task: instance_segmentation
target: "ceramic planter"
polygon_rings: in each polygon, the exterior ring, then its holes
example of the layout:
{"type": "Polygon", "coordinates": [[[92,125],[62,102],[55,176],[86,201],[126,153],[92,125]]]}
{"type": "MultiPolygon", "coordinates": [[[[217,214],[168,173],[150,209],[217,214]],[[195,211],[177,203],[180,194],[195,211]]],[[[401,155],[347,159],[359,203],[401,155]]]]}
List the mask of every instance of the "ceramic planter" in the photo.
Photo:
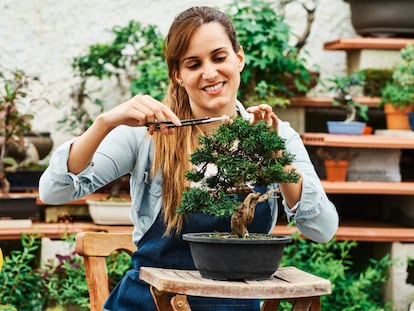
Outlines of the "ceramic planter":
{"type": "Polygon", "coordinates": [[[292,239],[287,236],[278,236],[264,235],[259,239],[250,239],[217,237],[217,233],[189,233],[183,235],[183,239],[189,242],[191,251],[196,269],[200,271],[201,277],[218,280],[257,280],[269,278],[278,269],[283,253],[285,244],[290,243],[292,239]]]}
{"type": "Polygon", "coordinates": [[[351,21],[354,28],[357,33],[363,36],[386,37],[412,37],[414,34],[414,20],[411,15],[414,11],[414,1],[410,0],[345,0],[350,4],[351,14],[351,21]]]}
{"type": "Polygon", "coordinates": [[[90,215],[92,219],[95,224],[106,225],[133,225],[130,217],[131,207],[131,201],[122,201],[100,200],[87,200],[90,215]]]}
{"type": "Polygon", "coordinates": [[[407,130],[411,129],[409,121],[408,114],[406,114],[410,112],[414,109],[413,108],[412,106],[407,106],[403,109],[397,108],[399,107],[394,107],[390,104],[385,104],[384,107],[384,112],[386,117],[386,121],[387,129],[407,130]]]}
{"type": "Polygon", "coordinates": [[[363,134],[366,124],[365,122],[351,121],[352,122],[338,121],[327,121],[327,125],[328,133],[334,134],[347,135],[359,135],[363,134]]]}

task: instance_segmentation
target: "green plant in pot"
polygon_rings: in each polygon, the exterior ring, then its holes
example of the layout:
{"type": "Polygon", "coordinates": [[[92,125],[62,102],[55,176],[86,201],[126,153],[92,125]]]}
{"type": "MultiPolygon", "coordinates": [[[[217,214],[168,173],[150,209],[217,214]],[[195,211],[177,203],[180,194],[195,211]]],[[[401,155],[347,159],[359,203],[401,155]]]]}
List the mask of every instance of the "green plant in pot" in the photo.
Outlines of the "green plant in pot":
{"type": "Polygon", "coordinates": [[[358,117],[365,121],[368,120],[368,107],[358,102],[353,100],[355,93],[362,91],[361,87],[363,86],[364,76],[361,72],[355,72],[349,76],[338,76],[328,80],[331,84],[329,91],[333,92],[333,106],[337,106],[341,108],[347,113],[344,121],[327,121],[328,132],[334,134],[345,134],[358,135],[362,134],[365,128],[366,122],[357,121],[358,117]]]}
{"type": "MultiPolygon", "coordinates": [[[[2,139],[0,150],[0,183],[3,196],[8,198],[11,187],[9,177],[7,175],[22,169],[22,168],[43,169],[39,163],[41,150],[31,140],[39,139],[38,143],[43,145],[44,141],[40,141],[42,135],[33,133],[31,122],[34,116],[28,112],[34,103],[41,101],[49,103],[47,99],[36,95],[33,91],[34,85],[40,83],[39,78],[28,75],[23,70],[4,70],[0,72],[0,135],[2,139]]],[[[53,142],[49,137],[45,137],[47,146],[43,157],[49,153],[53,146],[53,142]]],[[[35,176],[40,178],[40,173],[35,176]]]]}
{"type": "Polygon", "coordinates": [[[290,241],[290,237],[279,237],[249,233],[248,226],[253,221],[255,209],[257,204],[277,195],[275,188],[266,188],[268,185],[281,182],[289,182],[294,183],[298,181],[299,175],[294,170],[285,171],[284,167],[293,162],[293,156],[285,150],[284,140],[263,121],[253,125],[241,118],[235,118],[231,122],[221,125],[218,130],[210,135],[199,136],[199,146],[191,156],[191,161],[194,166],[193,170],[187,172],[186,177],[189,181],[197,183],[197,187],[191,187],[183,193],[183,198],[177,213],[185,215],[193,213],[201,213],[214,215],[220,217],[229,217],[231,232],[222,233],[184,234],[182,239],[190,241],[190,246],[196,266],[202,276],[215,279],[248,279],[267,278],[278,268],[284,245],[290,241]],[[194,255],[204,246],[211,248],[218,247],[218,253],[209,255],[205,249],[201,250],[201,261],[194,255]],[[208,175],[210,166],[216,167],[215,173],[208,175]],[[270,251],[270,255],[259,253],[258,249],[270,251]],[[242,268],[237,266],[236,260],[241,262],[242,268]],[[200,239],[207,243],[198,244],[200,239]]]}
{"type": "MultiPolygon", "coordinates": [[[[317,74],[313,75],[308,68],[306,60],[299,53],[299,49],[291,43],[292,34],[290,27],[286,22],[283,14],[277,10],[276,3],[265,0],[256,0],[252,1],[235,1],[230,4],[227,11],[233,22],[241,45],[246,53],[246,64],[241,77],[241,84],[239,97],[245,106],[256,105],[261,102],[274,106],[285,106],[289,104],[289,98],[298,94],[304,94],[317,84],[317,74]]],[[[302,37],[305,41],[306,34],[302,37]]]]}
{"type": "Polygon", "coordinates": [[[410,129],[407,113],[412,112],[414,107],[414,48],[412,45],[408,45],[400,51],[401,60],[398,65],[394,68],[392,76],[392,81],[386,84],[381,93],[382,100],[380,105],[383,107],[386,115],[387,129],[410,129]]]}

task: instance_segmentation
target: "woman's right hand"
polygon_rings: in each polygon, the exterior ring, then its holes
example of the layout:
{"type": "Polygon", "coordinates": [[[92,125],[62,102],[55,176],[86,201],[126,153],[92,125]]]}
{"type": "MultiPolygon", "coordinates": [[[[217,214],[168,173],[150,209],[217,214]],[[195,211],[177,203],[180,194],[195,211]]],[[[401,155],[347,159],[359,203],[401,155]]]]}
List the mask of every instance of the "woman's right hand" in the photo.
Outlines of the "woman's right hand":
{"type": "MultiPolygon", "coordinates": [[[[102,114],[100,118],[104,118],[108,125],[109,125],[113,128],[120,125],[137,126],[144,126],[147,122],[162,121],[170,121],[179,127],[181,124],[179,119],[174,112],[170,110],[167,106],[148,95],[136,95],[123,103],[102,114]]],[[[165,124],[161,124],[160,128],[161,134],[169,134],[173,133],[173,128],[167,128],[165,124]]],[[[148,128],[150,135],[155,131],[155,124],[148,128]]]]}

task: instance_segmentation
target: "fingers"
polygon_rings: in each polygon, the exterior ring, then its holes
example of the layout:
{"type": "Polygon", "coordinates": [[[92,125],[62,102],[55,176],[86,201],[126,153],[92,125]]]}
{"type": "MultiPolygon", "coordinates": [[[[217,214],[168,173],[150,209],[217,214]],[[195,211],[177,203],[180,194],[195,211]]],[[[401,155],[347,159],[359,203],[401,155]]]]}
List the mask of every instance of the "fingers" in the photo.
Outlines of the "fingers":
{"type": "MultiPolygon", "coordinates": [[[[110,111],[110,112],[114,118],[118,118],[118,125],[122,124],[130,126],[144,126],[147,122],[162,121],[170,121],[179,127],[181,124],[179,118],[167,106],[148,95],[136,95],[122,104],[110,111]]],[[[173,130],[169,128],[163,123],[160,127],[160,132],[163,134],[170,134],[174,132],[173,130]]],[[[148,132],[152,135],[156,128],[155,124],[148,127],[148,132]]]]}
{"type": "Polygon", "coordinates": [[[252,114],[253,118],[252,123],[256,123],[260,121],[266,121],[266,123],[270,126],[275,129],[277,129],[278,125],[278,118],[276,114],[273,111],[272,107],[268,105],[264,104],[261,105],[248,107],[246,111],[252,114]]]}

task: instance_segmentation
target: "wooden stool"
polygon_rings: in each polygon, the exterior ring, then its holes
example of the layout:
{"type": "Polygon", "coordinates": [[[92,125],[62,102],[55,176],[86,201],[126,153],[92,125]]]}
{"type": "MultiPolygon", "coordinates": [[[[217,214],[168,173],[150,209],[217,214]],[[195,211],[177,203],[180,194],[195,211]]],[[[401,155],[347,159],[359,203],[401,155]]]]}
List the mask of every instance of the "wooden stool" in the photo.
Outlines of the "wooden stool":
{"type": "Polygon", "coordinates": [[[314,311],[321,310],[320,295],[331,294],[331,285],[330,281],[313,275],[293,267],[282,267],[278,269],[272,277],[266,280],[254,281],[219,281],[202,278],[198,271],[165,269],[146,267],[142,267],[140,271],[140,278],[150,284],[153,297],[159,311],[192,311],[187,301],[186,295],[197,296],[223,298],[264,299],[261,311],[277,310],[281,300],[285,299],[293,303],[292,311],[314,311]],[[176,294],[169,298],[171,293],[176,294]]]}

